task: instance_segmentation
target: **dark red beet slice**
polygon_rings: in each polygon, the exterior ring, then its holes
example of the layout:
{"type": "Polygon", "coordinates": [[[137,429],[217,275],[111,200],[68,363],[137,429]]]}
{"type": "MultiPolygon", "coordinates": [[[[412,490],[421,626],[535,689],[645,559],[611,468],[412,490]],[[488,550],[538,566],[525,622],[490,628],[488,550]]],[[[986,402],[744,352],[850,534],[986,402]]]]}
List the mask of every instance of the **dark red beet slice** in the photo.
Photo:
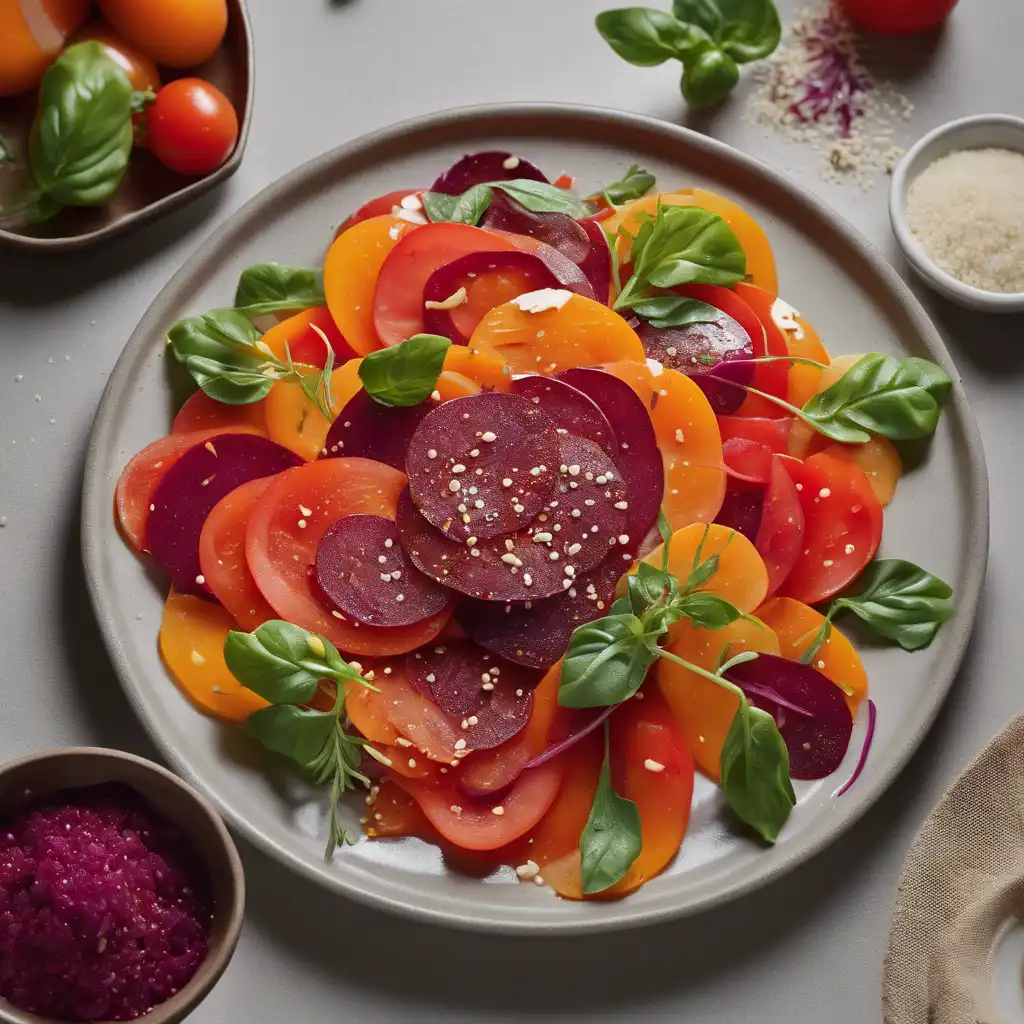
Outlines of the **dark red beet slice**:
{"type": "Polygon", "coordinates": [[[631,548],[633,539],[623,531],[627,520],[626,493],[608,456],[596,444],[569,435],[562,439],[557,485],[537,518],[526,528],[504,536],[469,543],[452,540],[432,527],[404,493],[399,505],[398,520],[401,539],[414,564],[432,578],[469,596],[491,601],[533,601],[573,588],[575,578],[602,562],[613,549],[631,548]]]}
{"type": "Polygon", "coordinates": [[[409,443],[418,426],[430,411],[438,406],[431,398],[412,407],[389,407],[377,402],[364,390],[360,390],[346,405],[331,426],[326,439],[327,457],[360,457],[380,462],[404,471],[409,443]]]}
{"type": "Polygon", "coordinates": [[[496,151],[483,151],[465,155],[441,175],[431,186],[430,191],[454,195],[459,195],[475,185],[496,181],[523,179],[548,182],[548,178],[531,162],[508,152],[496,151]]]}
{"type": "Polygon", "coordinates": [[[420,572],[409,562],[399,541],[395,521],[376,515],[357,514],[348,516],[335,523],[323,534],[317,549],[315,565],[317,580],[322,591],[338,609],[348,617],[369,625],[389,627],[408,625],[439,613],[452,599],[451,592],[420,572]]]}
{"type": "Polygon", "coordinates": [[[789,752],[791,777],[795,779],[817,779],[826,777],[838,768],[846,754],[852,731],[852,716],[841,689],[812,667],[771,654],[760,654],[757,659],[734,666],[726,672],[726,678],[741,688],[750,702],[773,716],[789,752]]]}
{"type": "Polygon", "coordinates": [[[538,669],[548,668],[564,655],[575,629],[608,613],[619,578],[632,562],[612,553],[599,567],[576,578],[573,587],[552,597],[527,603],[514,603],[463,599],[456,608],[455,617],[460,626],[480,645],[509,660],[538,669]]]}
{"type": "Polygon", "coordinates": [[[643,344],[648,357],[689,376],[701,387],[716,413],[731,414],[737,410],[746,396],[742,388],[726,382],[731,380],[737,385],[750,383],[753,375],[752,364],[744,363],[743,372],[725,371],[723,365],[735,360],[748,360],[754,358],[754,347],[749,335],[736,320],[721,311],[717,322],[692,324],[681,327],[656,328],[642,319],[635,328],[643,344]]]}
{"type": "Polygon", "coordinates": [[[495,190],[494,197],[480,225],[487,230],[507,232],[529,236],[547,244],[577,265],[585,260],[591,250],[591,240],[586,230],[569,215],[561,213],[534,213],[499,190],[495,190]]]}
{"type": "Polygon", "coordinates": [[[427,521],[459,542],[475,537],[482,541],[526,527],[540,512],[554,489],[559,461],[559,442],[553,422],[540,408],[518,395],[501,393],[484,393],[446,402],[426,416],[409,442],[406,466],[412,498],[427,521]]]}
{"type": "Polygon", "coordinates": [[[530,284],[523,292],[548,288],[566,289],[593,299],[594,293],[587,278],[577,265],[546,244],[536,253],[514,251],[472,253],[444,265],[435,271],[428,280],[424,289],[425,310],[423,315],[425,330],[449,338],[454,344],[467,345],[470,338],[456,324],[451,311],[427,307],[426,302],[442,303],[474,277],[500,270],[513,270],[528,275],[530,284]]]}
{"type": "Polygon", "coordinates": [[[575,368],[561,372],[557,376],[590,397],[606,416],[616,433],[618,447],[615,459],[629,493],[629,514],[625,530],[639,544],[657,519],[664,492],[664,465],[650,416],[642,401],[627,383],[602,370],[575,368]]]}
{"type": "Polygon", "coordinates": [[[528,721],[532,705],[532,692],[540,678],[538,673],[507,662],[469,641],[427,646],[407,655],[407,672],[412,685],[421,692],[427,687],[432,698],[442,710],[466,723],[464,731],[468,749],[492,749],[519,733],[528,721]]]}
{"type": "Polygon", "coordinates": [[[153,494],[146,529],[146,548],[169,575],[175,588],[183,593],[210,594],[199,565],[199,540],[203,525],[212,508],[228,493],[250,480],[273,475],[303,463],[303,459],[288,449],[260,435],[226,433],[211,438],[189,450],[168,470],[153,494]]]}
{"type": "Polygon", "coordinates": [[[600,223],[592,218],[585,218],[577,222],[585,231],[590,242],[590,247],[585,257],[578,265],[589,281],[597,300],[603,304],[609,304],[612,276],[611,252],[610,247],[600,223]]]}
{"type": "Polygon", "coordinates": [[[560,435],[570,434],[587,439],[601,446],[614,460],[618,453],[617,438],[608,420],[591,398],[561,379],[530,374],[514,378],[511,384],[512,391],[528,399],[549,415],[560,435]]]}
{"type": "Polygon", "coordinates": [[[729,481],[720,509],[713,522],[737,531],[753,542],[761,525],[764,502],[764,487],[745,484],[735,481],[729,481]]]}

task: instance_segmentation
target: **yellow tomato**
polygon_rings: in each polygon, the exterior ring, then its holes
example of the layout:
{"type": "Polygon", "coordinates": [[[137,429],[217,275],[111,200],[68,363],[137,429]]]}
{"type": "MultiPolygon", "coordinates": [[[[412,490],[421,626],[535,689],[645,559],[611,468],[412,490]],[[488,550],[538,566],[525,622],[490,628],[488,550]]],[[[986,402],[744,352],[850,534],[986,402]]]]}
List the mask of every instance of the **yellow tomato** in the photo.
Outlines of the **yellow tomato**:
{"type": "Polygon", "coordinates": [[[0,97],[15,95],[37,87],[46,69],[62,50],[68,37],[85,21],[91,5],[89,0],[0,0],[0,97]]]}
{"type": "Polygon", "coordinates": [[[218,47],[225,34],[228,17],[226,0],[100,0],[99,5],[107,19],[123,36],[157,62],[175,68],[191,67],[208,59],[218,47]]]}

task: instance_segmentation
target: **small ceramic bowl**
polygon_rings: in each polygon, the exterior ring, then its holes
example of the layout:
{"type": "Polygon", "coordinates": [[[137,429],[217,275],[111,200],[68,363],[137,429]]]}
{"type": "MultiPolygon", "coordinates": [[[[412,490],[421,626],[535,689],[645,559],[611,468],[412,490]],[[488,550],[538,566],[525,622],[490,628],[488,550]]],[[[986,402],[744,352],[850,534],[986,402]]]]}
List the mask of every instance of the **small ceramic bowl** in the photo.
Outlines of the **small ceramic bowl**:
{"type": "Polygon", "coordinates": [[[907,215],[906,202],[909,188],[927,166],[954,151],[989,148],[1007,149],[1024,153],[1024,119],[1002,114],[986,114],[967,117],[949,122],[928,133],[911,148],[895,167],[891,182],[889,200],[890,221],[897,240],[906,258],[918,274],[938,292],[962,306],[991,313],[1012,313],[1024,311],[1024,292],[1006,293],[990,292],[963,283],[936,265],[910,230],[907,215]]]}
{"type": "MultiPolygon", "coordinates": [[[[179,1024],[201,1003],[223,972],[235,951],[243,918],[245,887],[243,870],[236,847],[219,816],[202,796],[164,768],[134,755],[104,748],[69,748],[34,755],[0,766],[0,821],[25,804],[39,800],[61,790],[71,790],[109,782],[123,783],[140,795],[187,835],[209,880],[213,906],[209,952],[190,981],[177,994],[137,1019],[142,1024],[179,1024]]],[[[49,1019],[15,1009],[6,1000],[0,999],[0,1024],[55,1024],[49,1019]]]]}

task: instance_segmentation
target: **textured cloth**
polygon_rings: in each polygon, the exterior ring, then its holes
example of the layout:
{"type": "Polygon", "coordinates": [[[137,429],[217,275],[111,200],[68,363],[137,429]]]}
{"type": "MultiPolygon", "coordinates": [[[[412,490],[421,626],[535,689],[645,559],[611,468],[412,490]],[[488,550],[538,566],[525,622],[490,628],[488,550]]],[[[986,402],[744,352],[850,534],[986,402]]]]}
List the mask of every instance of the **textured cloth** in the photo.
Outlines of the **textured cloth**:
{"type": "Polygon", "coordinates": [[[1018,917],[1024,918],[1024,716],[1017,716],[1006,726],[948,790],[915,839],[905,863],[892,922],[884,968],[883,1001],[885,1024],[1004,1024],[994,1000],[992,978],[996,948],[1006,926],[1018,917]]]}

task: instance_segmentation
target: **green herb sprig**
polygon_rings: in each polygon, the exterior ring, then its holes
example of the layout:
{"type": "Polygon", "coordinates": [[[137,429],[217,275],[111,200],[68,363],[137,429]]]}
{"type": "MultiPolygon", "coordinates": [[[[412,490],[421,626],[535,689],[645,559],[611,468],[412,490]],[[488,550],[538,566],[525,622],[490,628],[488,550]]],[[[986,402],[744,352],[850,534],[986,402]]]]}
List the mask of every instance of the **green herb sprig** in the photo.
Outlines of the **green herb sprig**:
{"type": "Polygon", "coordinates": [[[583,202],[570,191],[545,182],[540,182],[528,179],[515,179],[506,181],[477,184],[460,195],[452,196],[441,193],[427,192],[423,194],[422,199],[428,218],[433,222],[452,222],[476,225],[492,202],[495,188],[501,191],[531,212],[544,213],[564,213],[576,219],[588,216],[589,211],[583,202]]]}
{"type": "Polygon", "coordinates": [[[610,208],[630,203],[645,196],[656,184],[655,175],[633,163],[621,177],[611,182],[592,195],[587,197],[589,202],[598,202],[602,200],[610,208]]]}
{"type": "Polygon", "coordinates": [[[420,404],[435,390],[451,341],[445,337],[429,334],[417,334],[396,346],[377,350],[364,357],[359,367],[359,376],[364,388],[374,400],[383,405],[393,407],[408,407],[420,404]]]}
{"type": "Polygon", "coordinates": [[[321,270],[280,264],[275,262],[266,262],[252,265],[243,270],[236,290],[235,307],[238,312],[250,319],[273,313],[289,311],[294,312],[326,304],[321,270]]]}

